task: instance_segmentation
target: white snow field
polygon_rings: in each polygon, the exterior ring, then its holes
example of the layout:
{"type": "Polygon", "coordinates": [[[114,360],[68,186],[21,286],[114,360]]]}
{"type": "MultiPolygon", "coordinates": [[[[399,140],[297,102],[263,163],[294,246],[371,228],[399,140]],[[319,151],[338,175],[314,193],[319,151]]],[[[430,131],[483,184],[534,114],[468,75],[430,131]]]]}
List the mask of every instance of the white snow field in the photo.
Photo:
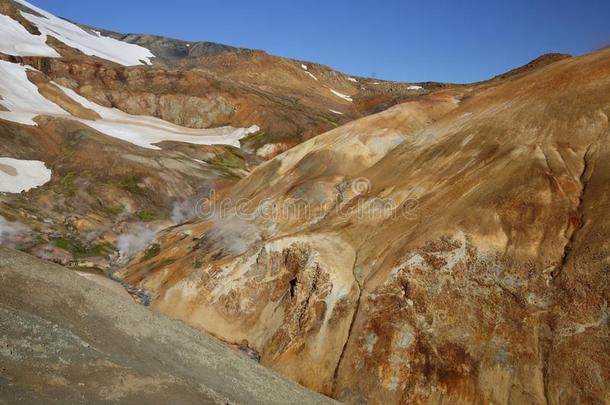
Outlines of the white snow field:
{"type": "Polygon", "coordinates": [[[353,101],[351,96],[346,95],[334,90],[335,89],[330,89],[331,92],[335,95],[347,101],[351,102],[353,101]]]}
{"type": "Polygon", "coordinates": [[[340,115],[344,115],[343,113],[332,109],[329,109],[329,111],[335,114],[340,115]]]}
{"type": "Polygon", "coordinates": [[[4,157],[0,157],[0,192],[11,193],[18,193],[38,187],[50,181],[51,177],[51,171],[47,168],[43,162],[30,160],[21,160],[4,157]]]}
{"type": "MultiPolygon", "coordinates": [[[[45,41],[47,35],[53,36],[70,47],[75,48],[87,55],[99,57],[126,66],[145,64],[150,64],[150,58],[155,57],[148,49],[103,36],[98,33],[88,32],[76,25],[53,15],[23,0],[13,0],[39,14],[40,16],[24,12],[20,12],[24,17],[38,28],[43,35],[45,41]]],[[[32,37],[38,37],[29,33],[24,29],[20,38],[15,38],[20,42],[33,41],[32,37]]],[[[35,56],[50,56],[47,54],[36,54],[35,56]]]]}
{"type": "Polygon", "coordinates": [[[101,106],[90,101],[70,89],[57,85],[71,98],[83,106],[97,112],[102,118],[95,121],[73,118],[105,134],[137,145],[146,148],[159,150],[160,148],[152,144],[164,141],[175,141],[196,144],[206,145],[221,144],[239,147],[239,139],[251,133],[257,132],[260,128],[256,125],[246,128],[223,127],[208,129],[193,129],[179,126],[155,117],[134,115],[128,114],[120,110],[101,106]]]}
{"type": "Polygon", "coordinates": [[[37,86],[29,81],[26,74],[26,67],[21,65],[3,61],[0,61],[0,97],[1,95],[0,104],[10,111],[0,111],[0,118],[26,125],[37,125],[32,119],[39,115],[45,115],[68,114],[63,109],[45,98],[38,91],[37,86]]]}
{"type": "Polygon", "coordinates": [[[407,87],[407,90],[422,90],[423,88],[423,87],[415,85],[411,85],[407,87]]]}
{"type": "Polygon", "coordinates": [[[16,56],[33,56],[56,57],[60,56],[55,50],[46,44],[46,35],[37,36],[31,34],[17,21],[6,15],[0,14],[0,53],[16,56]]]}
{"type": "Polygon", "coordinates": [[[163,141],[175,141],[203,145],[224,144],[239,147],[239,139],[251,133],[257,132],[259,128],[255,125],[248,128],[223,127],[208,129],[192,129],[176,125],[154,117],[133,115],[129,114],[117,109],[104,107],[94,103],[79,95],[73,90],[57,85],[61,89],[71,98],[83,106],[97,112],[102,118],[95,121],[77,118],[42,96],[38,91],[37,86],[29,81],[26,74],[28,67],[0,60],[0,104],[10,111],[0,111],[0,119],[27,125],[36,125],[32,118],[41,115],[45,115],[69,118],[80,122],[109,136],[123,140],[145,148],[154,149],[161,149],[152,144],[163,141]]]}

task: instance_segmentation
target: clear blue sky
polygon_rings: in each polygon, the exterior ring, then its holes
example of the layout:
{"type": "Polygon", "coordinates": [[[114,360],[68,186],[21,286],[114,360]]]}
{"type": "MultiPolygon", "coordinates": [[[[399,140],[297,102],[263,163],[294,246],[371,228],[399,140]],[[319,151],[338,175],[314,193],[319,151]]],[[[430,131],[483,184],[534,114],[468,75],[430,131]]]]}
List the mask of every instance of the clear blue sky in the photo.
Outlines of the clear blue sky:
{"type": "Polygon", "coordinates": [[[525,63],[544,53],[555,52],[582,54],[610,44],[610,0],[486,0],[472,1],[450,0],[415,1],[305,0],[295,1],[243,0],[181,0],[163,1],[129,0],[29,0],[34,4],[57,15],[87,24],[122,32],[151,33],[193,41],[204,40],[264,50],[272,54],[326,64],[347,73],[393,80],[467,82],[485,79],[525,63]]]}

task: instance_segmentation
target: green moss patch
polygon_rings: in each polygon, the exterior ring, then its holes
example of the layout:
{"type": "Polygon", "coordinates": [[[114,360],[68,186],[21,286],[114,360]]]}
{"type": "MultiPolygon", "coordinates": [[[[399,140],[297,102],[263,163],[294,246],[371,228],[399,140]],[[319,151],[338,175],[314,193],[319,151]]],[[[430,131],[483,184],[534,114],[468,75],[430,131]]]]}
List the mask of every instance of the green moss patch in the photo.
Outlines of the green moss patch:
{"type": "Polygon", "coordinates": [[[144,262],[149,260],[159,255],[161,251],[161,248],[159,244],[154,244],[149,247],[148,248],[144,254],[144,255],[141,260],[141,262],[144,262]]]}
{"type": "Polygon", "coordinates": [[[63,188],[63,189],[69,196],[73,196],[75,195],[77,191],[77,187],[75,184],[76,173],[74,172],[69,172],[61,178],[60,183],[63,188]]]}
{"type": "Polygon", "coordinates": [[[141,180],[141,176],[135,175],[126,176],[121,178],[111,180],[107,183],[110,185],[133,193],[138,193],[142,191],[142,187],[140,185],[141,180]]]}
{"type": "Polygon", "coordinates": [[[149,222],[157,220],[163,219],[162,215],[156,212],[141,210],[142,211],[138,211],[137,215],[140,220],[145,222],[149,222]]]}
{"type": "Polygon", "coordinates": [[[65,238],[57,238],[52,240],[53,245],[61,249],[71,253],[74,258],[95,257],[106,257],[116,251],[113,245],[107,242],[99,244],[87,245],[76,239],[70,238],[65,238]]]}

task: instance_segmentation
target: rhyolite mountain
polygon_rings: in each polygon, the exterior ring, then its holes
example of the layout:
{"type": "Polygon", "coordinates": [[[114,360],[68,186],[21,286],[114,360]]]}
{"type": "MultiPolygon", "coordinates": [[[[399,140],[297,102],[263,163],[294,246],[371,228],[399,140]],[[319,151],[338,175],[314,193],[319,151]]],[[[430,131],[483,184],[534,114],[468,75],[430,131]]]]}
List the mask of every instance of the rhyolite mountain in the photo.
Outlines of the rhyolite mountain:
{"type": "MultiPolygon", "coordinates": [[[[610,49],[576,57],[552,53],[490,80],[467,85],[395,83],[346,75],[325,66],[207,42],[188,42],[151,35],[116,33],[60,19],[24,1],[0,0],[0,243],[67,266],[73,273],[2,249],[1,276],[9,293],[1,304],[5,345],[21,348],[0,351],[11,367],[0,367],[0,402],[45,400],[56,391],[36,391],[35,366],[50,348],[70,342],[71,363],[59,371],[47,357],[44,375],[66,399],[121,400],[164,384],[167,401],[189,399],[259,402],[278,400],[253,392],[217,391],[227,381],[204,372],[198,389],[192,372],[185,372],[182,353],[201,353],[191,328],[252,354],[265,366],[306,387],[346,403],[552,403],[608,403],[610,396],[609,282],[610,256],[609,179],[610,49]],[[125,336],[125,345],[115,349],[86,323],[75,323],[78,313],[59,311],[77,302],[101,319],[105,335],[125,336]],[[130,332],[124,322],[154,323],[137,359],[129,356],[142,330],[130,332]],[[50,310],[43,296],[28,301],[20,284],[54,288],[50,310]],[[163,334],[165,316],[184,321],[185,340],[163,334]],[[147,368],[164,338],[174,342],[153,369],[147,368]],[[98,351],[90,354],[73,342],[96,340],[98,351]],[[93,370],[84,387],[74,378],[83,368],[93,370]],[[154,316],[126,298],[125,290],[158,314],[154,316]],[[124,376],[118,386],[103,370],[124,376]],[[27,350],[44,337],[43,351],[27,350]],[[51,339],[52,322],[63,331],[51,339]]],[[[301,390],[293,401],[304,403],[322,400],[301,390]]],[[[262,383],[271,392],[273,383],[265,377],[262,383]]],[[[225,352],[213,349],[212,358],[225,352]]]]}
{"type": "Polygon", "coordinates": [[[138,256],[119,274],[126,281],[150,292],[153,308],[230,342],[246,341],[261,354],[262,363],[306,386],[348,403],[606,403],[609,397],[609,356],[610,182],[610,49],[582,56],[567,58],[472,88],[453,88],[422,96],[315,137],[262,164],[223,195],[222,200],[240,204],[233,210],[225,208],[222,221],[214,216],[160,232],[156,257],[138,256]]]}

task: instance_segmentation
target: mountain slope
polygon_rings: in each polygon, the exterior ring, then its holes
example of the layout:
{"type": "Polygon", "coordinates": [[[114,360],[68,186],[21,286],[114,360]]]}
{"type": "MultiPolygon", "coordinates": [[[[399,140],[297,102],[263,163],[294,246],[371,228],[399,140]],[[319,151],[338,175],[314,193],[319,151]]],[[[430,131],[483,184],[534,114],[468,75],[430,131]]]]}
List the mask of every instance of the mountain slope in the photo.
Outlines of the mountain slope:
{"type": "Polygon", "coordinates": [[[120,274],[126,281],[145,289],[152,295],[152,308],[188,322],[227,341],[246,339],[262,355],[262,363],[309,387],[349,403],[604,403],[609,396],[608,297],[609,180],[610,50],[562,60],[461,93],[465,89],[449,89],[405,103],[316,137],[261,165],[228,192],[202,204],[200,213],[209,219],[162,232],[156,258],[138,257],[120,274]]]}
{"type": "Polygon", "coordinates": [[[0,360],[0,403],[14,404],[50,402],[73,403],[93,402],[98,403],[207,403],[276,404],[328,403],[332,401],[304,389],[270,372],[246,357],[195,331],[181,323],[164,318],[59,266],[43,262],[25,254],[0,248],[0,360]]]}
{"type": "Polygon", "coordinates": [[[130,239],[133,228],[148,227],[150,232],[188,219],[194,214],[177,215],[209,189],[222,189],[235,183],[259,163],[309,138],[376,110],[435,91],[436,83],[413,89],[411,85],[350,77],[324,66],[272,56],[260,51],[180,41],[143,35],[122,35],[78,25],[52,15],[23,0],[0,0],[0,158],[11,159],[12,164],[0,166],[1,177],[17,171],[17,179],[0,187],[0,215],[8,228],[30,229],[1,243],[17,246],[36,255],[72,266],[92,266],[106,270],[114,261],[122,237],[130,239]],[[42,163],[51,174],[50,182],[45,173],[33,183],[17,168],[42,163]],[[162,55],[164,47],[189,47],[189,55],[162,55]],[[28,188],[29,194],[18,194],[28,188]]]}

